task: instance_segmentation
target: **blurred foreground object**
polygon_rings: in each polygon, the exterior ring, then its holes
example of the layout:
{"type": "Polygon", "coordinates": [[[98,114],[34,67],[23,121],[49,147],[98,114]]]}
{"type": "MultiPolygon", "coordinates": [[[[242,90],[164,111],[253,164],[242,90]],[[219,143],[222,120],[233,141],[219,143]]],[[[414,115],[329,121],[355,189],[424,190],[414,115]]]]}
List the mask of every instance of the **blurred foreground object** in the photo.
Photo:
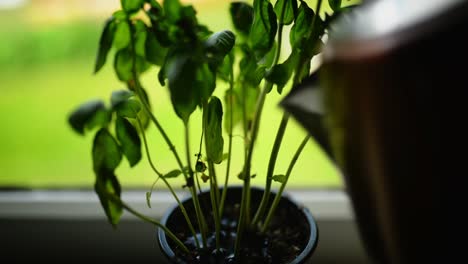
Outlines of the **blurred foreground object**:
{"type": "Polygon", "coordinates": [[[449,241],[441,237],[447,234],[443,211],[447,204],[442,202],[442,188],[456,183],[447,170],[453,163],[444,162],[444,156],[450,154],[448,146],[454,136],[446,120],[450,110],[440,106],[446,95],[456,98],[461,96],[461,91],[468,87],[465,69],[457,65],[468,61],[468,1],[457,0],[413,1],[383,0],[365,4],[342,16],[331,27],[328,43],[324,50],[324,62],[314,85],[314,75],[309,79],[311,83],[298,86],[281,104],[315,136],[319,136],[318,142],[334,154],[334,159],[343,172],[347,190],[351,198],[362,238],[370,255],[378,263],[449,263],[445,251],[449,241]],[[322,120],[316,117],[324,112],[322,120]]]}

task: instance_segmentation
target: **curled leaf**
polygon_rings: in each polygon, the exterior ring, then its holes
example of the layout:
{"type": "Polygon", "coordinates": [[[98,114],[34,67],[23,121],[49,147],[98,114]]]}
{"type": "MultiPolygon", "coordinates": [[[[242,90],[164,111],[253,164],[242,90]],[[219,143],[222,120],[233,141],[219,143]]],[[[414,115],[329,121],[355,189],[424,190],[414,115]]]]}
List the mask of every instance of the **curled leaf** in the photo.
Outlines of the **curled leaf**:
{"type": "Polygon", "coordinates": [[[205,183],[209,180],[209,176],[203,173],[201,176],[202,181],[205,183]]]}
{"type": "Polygon", "coordinates": [[[275,13],[272,4],[267,0],[254,0],[254,18],[252,26],[250,31],[249,38],[249,42],[251,46],[255,53],[257,59],[261,59],[272,47],[274,42],[277,29],[277,22],[275,13]]]}
{"type": "Polygon", "coordinates": [[[232,22],[236,30],[245,35],[248,35],[253,22],[253,15],[254,11],[252,6],[244,2],[232,2],[230,6],[230,11],[232,22]]]}
{"type": "Polygon", "coordinates": [[[112,92],[110,102],[111,100],[111,107],[114,107],[122,102],[126,101],[127,100],[135,94],[131,91],[124,89],[120,89],[122,90],[117,90],[112,92]]]}
{"type": "Polygon", "coordinates": [[[131,167],[135,165],[140,161],[142,156],[141,151],[141,141],[138,134],[137,129],[126,119],[119,116],[116,120],[116,132],[117,138],[121,144],[122,150],[123,153],[129,162],[131,167]]]}
{"type": "Polygon", "coordinates": [[[95,191],[99,198],[101,204],[109,221],[115,229],[117,225],[123,212],[122,205],[119,200],[115,199],[120,199],[121,191],[121,187],[119,182],[113,171],[108,171],[104,170],[96,173],[96,179],[94,187],[95,191]]]}
{"type": "Polygon", "coordinates": [[[136,12],[141,8],[145,1],[143,0],[120,0],[122,8],[126,13],[134,13],[136,12]]]}
{"type": "Polygon", "coordinates": [[[274,10],[278,19],[280,24],[288,25],[292,23],[297,15],[297,8],[298,10],[297,4],[297,0],[277,0],[274,7],[274,10]],[[284,12],[282,17],[282,9],[284,5],[284,12]]]}
{"type": "Polygon", "coordinates": [[[120,163],[122,158],[122,154],[119,146],[117,142],[111,134],[105,128],[101,128],[96,134],[94,139],[92,153],[93,161],[93,165],[94,171],[98,173],[101,171],[114,171],[120,163]]]}
{"type": "Polygon", "coordinates": [[[207,158],[211,161],[218,164],[222,162],[224,142],[222,135],[222,117],[223,113],[221,101],[216,97],[212,97],[210,101],[206,110],[206,121],[205,134],[207,158]]]}
{"type": "Polygon", "coordinates": [[[113,38],[114,40],[115,24],[115,19],[113,15],[112,17],[106,20],[99,42],[99,47],[97,55],[95,64],[94,73],[96,73],[105,65],[107,58],[107,56],[112,46],[113,38]]]}
{"type": "Polygon", "coordinates": [[[273,177],[272,175],[272,180],[273,180],[280,183],[284,183],[286,180],[286,176],[284,175],[274,175],[273,177]]]}
{"type": "Polygon", "coordinates": [[[204,172],[207,168],[206,164],[205,163],[201,161],[197,161],[195,168],[196,172],[204,172]]]}
{"type": "Polygon", "coordinates": [[[103,102],[100,100],[92,100],[82,104],[75,109],[69,116],[68,121],[71,127],[77,132],[84,135],[85,128],[92,128],[96,126],[105,126],[110,120],[110,115],[106,109],[103,102]]]}
{"type": "Polygon", "coordinates": [[[181,171],[177,169],[173,170],[162,176],[165,178],[175,178],[182,174],[182,171],[181,171]]]}

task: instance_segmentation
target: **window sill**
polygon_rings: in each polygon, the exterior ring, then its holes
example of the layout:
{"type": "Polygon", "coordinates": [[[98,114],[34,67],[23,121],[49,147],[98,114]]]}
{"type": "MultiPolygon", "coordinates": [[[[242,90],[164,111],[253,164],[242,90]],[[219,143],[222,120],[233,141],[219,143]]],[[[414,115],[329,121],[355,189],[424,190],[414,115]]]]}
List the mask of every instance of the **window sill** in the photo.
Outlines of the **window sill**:
{"type": "MultiPolygon", "coordinates": [[[[128,214],[124,214],[122,220],[117,229],[113,229],[107,222],[96,195],[91,191],[12,191],[0,192],[0,232],[2,236],[0,244],[5,257],[21,261],[28,256],[19,252],[27,252],[34,255],[36,260],[62,260],[63,258],[83,261],[98,260],[103,263],[118,262],[125,260],[136,262],[150,261],[156,263],[165,263],[162,257],[156,242],[156,233],[154,227],[143,222],[128,214]]],[[[311,190],[293,190],[288,193],[294,200],[299,201],[309,208],[316,219],[319,227],[319,244],[311,260],[314,263],[370,263],[360,243],[348,197],[343,191],[311,190]]],[[[133,207],[154,218],[160,218],[168,208],[175,203],[168,192],[158,191],[153,194],[151,209],[146,206],[145,191],[128,191],[123,194],[123,199],[133,207]]]]}
{"type": "MultiPolygon", "coordinates": [[[[61,220],[62,219],[101,219],[103,216],[103,212],[96,194],[92,191],[48,191],[39,190],[35,191],[16,191],[0,192],[0,218],[6,219],[11,218],[20,218],[51,219],[61,220]]],[[[353,216],[349,201],[348,196],[341,191],[315,191],[293,190],[287,193],[293,200],[298,201],[310,209],[315,218],[323,220],[352,220],[353,216]]],[[[174,200],[168,191],[155,191],[152,195],[151,203],[153,208],[148,208],[146,201],[145,191],[126,191],[122,197],[128,204],[146,214],[151,215],[156,218],[160,218],[168,208],[174,205],[174,200]]],[[[128,214],[123,214],[124,219],[135,218],[128,214]]],[[[179,197],[184,197],[184,193],[179,193],[179,197]]]]}

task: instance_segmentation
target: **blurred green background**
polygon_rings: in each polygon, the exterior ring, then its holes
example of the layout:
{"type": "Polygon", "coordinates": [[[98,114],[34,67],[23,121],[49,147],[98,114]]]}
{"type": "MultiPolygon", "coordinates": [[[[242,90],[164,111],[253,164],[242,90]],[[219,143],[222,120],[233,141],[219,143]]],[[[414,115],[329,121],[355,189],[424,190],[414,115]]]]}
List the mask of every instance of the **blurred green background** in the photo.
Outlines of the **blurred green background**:
{"type": "MultiPolygon", "coordinates": [[[[91,150],[92,134],[82,137],[72,131],[66,121],[70,111],[85,100],[96,98],[108,99],[112,90],[123,88],[123,84],[118,82],[112,70],[111,59],[99,75],[93,75],[94,58],[101,30],[106,17],[120,5],[118,0],[101,1],[83,0],[0,0],[0,188],[92,188],[94,180],[91,161],[91,150]]],[[[337,171],[312,140],[298,161],[289,183],[289,187],[320,187],[333,188],[342,186],[341,178],[337,171]]],[[[257,185],[263,185],[270,151],[281,116],[277,104],[281,98],[272,92],[268,97],[255,153],[253,172],[258,174],[253,183],[257,185]]],[[[157,68],[146,73],[143,81],[152,98],[152,104],[159,112],[158,117],[182,154],[183,135],[182,124],[176,117],[169,103],[165,87],[159,87],[157,80],[157,68]]],[[[228,11],[229,0],[191,0],[198,12],[200,20],[214,30],[231,29],[228,11]]],[[[155,178],[145,160],[131,170],[125,160],[116,172],[124,187],[141,187],[148,188],[155,178]]],[[[306,133],[293,120],[288,127],[278,160],[276,174],[284,174],[295,150],[306,133]]],[[[151,126],[149,140],[153,159],[162,172],[176,168],[176,163],[171,153],[159,134],[151,126]]],[[[240,131],[234,138],[235,154],[231,175],[233,180],[241,169],[242,155],[240,131]]],[[[199,136],[198,115],[192,121],[192,151],[196,154],[199,136]]],[[[176,178],[173,186],[180,187],[183,183],[176,178]]],[[[224,174],[225,168],[221,164],[218,175],[224,174]]]]}

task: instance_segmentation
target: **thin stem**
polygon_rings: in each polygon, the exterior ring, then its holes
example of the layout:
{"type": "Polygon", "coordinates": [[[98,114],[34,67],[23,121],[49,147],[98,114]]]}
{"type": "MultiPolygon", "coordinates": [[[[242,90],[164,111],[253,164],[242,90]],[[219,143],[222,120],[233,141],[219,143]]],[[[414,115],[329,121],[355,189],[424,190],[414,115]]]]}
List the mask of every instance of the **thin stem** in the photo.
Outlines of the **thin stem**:
{"type": "Polygon", "coordinates": [[[272,148],[269,161],[266,179],[265,189],[260,204],[251,225],[255,226],[260,220],[263,216],[266,210],[268,204],[271,188],[272,182],[272,178],[277,158],[283,137],[285,133],[286,127],[288,123],[289,118],[289,114],[286,112],[284,112],[280,125],[277,132],[273,147],[272,148]]]}
{"type": "Polygon", "coordinates": [[[230,83],[229,81],[230,89],[229,87],[230,92],[229,101],[230,106],[229,123],[229,130],[228,155],[227,162],[226,175],[223,189],[220,204],[219,217],[221,218],[223,214],[224,206],[227,193],[228,184],[230,172],[231,159],[232,153],[231,154],[232,150],[233,128],[233,98],[234,76],[233,69],[231,66],[230,79],[230,83]]]}
{"type": "Polygon", "coordinates": [[[244,219],[245,217],[245,222],[250,223],[250,212],[245,208],[249,208],[248,204],[250,203],[248,202],[250,195],[250,174],[249,169],[246,168],[249,163],[248,152],[249,147],[252,143],[249,138],[249,130],[247,118],[246,99],[247,98],[246,91],[246,86],[242,84],[242,115],[243,119],[244,141],[244,157],[245,163],[243,171],[243,181],[244,179],[243,188],[243,197],[241,204],[241,209],[239,209],[245,213],[241,214],[244,219]]]}
{"type": "MultiPolygon", "coordinates": [[[[197,156],[196,154],[197,158],[196,162],[198,162],[200,160],[201,156],[202,148],[204,133],[204,129],[202,129],[201,138],[200,136],[199,150],[197,156]]],[[[196,173],[196,177],[195,178],[198,189],[199,195],[202,192],[200,182],[198,178],[198,173],[196,173]]]]}
{"type": "MultiPolygon", "coordinates": [[[[289,114],[285,112],[281,121],[280,126],[276,135],[275,142],[272,149],[270,159],[268,163],[268,168],[266,180],[265,189],[258,209],[252,222],[254,226],[259,222],[265,212],[270,196],[273,172],[275,167],[279,149],[283,140],[284,132],[286,128],[289,118],[289,114]]],[[[303,59],[301,59],[298,64],[295,73],[293,81],[293,87],[301,82],[301,74],[304,68],[306,61],[303,59]]],[[[321,6],[322,4],[322,0],[318,0],[317,5],[315,9],[316,11],[314,16],[312,20],[312,26],[314,25],[316,20],[319,15],[321,6]]],[[[279,34],[278,38],[281,36],[279,34]]]]}
{"type": "MultiPolygon", "coordinates": [[[[149,163],[154,172],[158,175],[158,179],[161,178],[175,199],[188,225],[193,237],[196,238],[196,233],[191,221],[189,217],[183,204],[179,199],[174,190],[170,185],[166,178],[157,170],[152,160],[149,150],[147,139],[145,134],[143,128],[142,124],[139,118],[137,116],[137,121],[141,131],[142,131],[143,142],[148,160],[149,163]]],[[[200,248],[200,245],[198,239],[195,239],[195,241],[197,248],[200,248]]]]}
{"type": "Polygon", "coordinates": [[[142,220],[152,224],[162,229],[168,237],[176,243],[178,247],[180,247],[184,252],[189,253],[191,253],[190,252],[186,246],[179,240],[175,234],[164,225],[154,219],[151,218],[140,213],[134,209],[132,208],[124,202],[118,197],[112,194],[108,193],[107,194],[108,198],[109,198],[113,201],[119,204],[125,209],[129,212],[142,220]]]}
{"type": "Polygon", "coordinates": [[[270,223],[276,209],[279,203],[288,180],[293,168],[294,168],[295,164],[306,144],[310,138],[308,134],[301,143],[299,147],[293,157],[289,165],[287,172],[285,176],[285,179],[276,195],[274,200],[261,229],[261,232],[264,233],[268,227],[270,223]]]}
{"type": "MultiPolygon", "coordinates": [[[[151,111],[142,90],[138,77],[136,70],[135,40],[133,36],[134,34],[132,27],[131,26],[132,32],[131,43],[131,47],[133,55],[132,62],[132,73],[135,84],[135,88],[137,95],[141,102],[145,111],[156,126],[158,130],[161,134],[172,152],[177,162],[179,167],[183,174],[188,185],[189,183],[189,176],[185,170],[182,162],[176,150],[174,145],[170,139],[167,134],[151,111]]],[[[197,217],[201,234],[204,247],[206,247],[206,230],[203,217],[200,217],[201,211],[196,190],[194,184],[190,187],[189,187],[197,217]]],[[[188,159],[189,168],[190,176],[193,177],[193,172],[190,166],[190,159],[188,159]]],[[[132,23],[129,20],[128,23],[132,23]]],[[[187,124],[186,124],[186,129],[187,131],[187,124]]],[[[186,135],[188,132],[186,131],[186,135]]]]}
{"type": "Polygon", "coordinates": [[[210,196],[212,205],[213,213],[213,217],[215,225],[215,233],[216,249],[219,250],[220,246],[220,230],[221,232],[220,218],[218,210],[219,209],[216,194],[218,187],[215,183],[214,178],[215,180],[214,169],[214,163],[210,161],[208,161],[209,174],[210,180],[210,188],[211,186],[210,196]]]}
{"type": "MultiPolygon", "coordinates": [[[[186,182],[188,178],[183,165],[176,149],[174,145],[161,125],[150,109],[149,103],[143,93],[142,87],[140,83],[136,69],[135,41],[134,36],[133,37],[134,31],[131,26],[132,33],[131,42],[131,47],[133,56],[132,61],[132,72],[134,84],[134,88],[136,92],[137,96],[140,100],[144,110],[148,115],[160,133],[163,137],[169,148],[175,157],[178,164],[180,168],[184,175],[186,182]]],[[[131,23],[130,19],[127,23],[131,23]]]]}
{"type": "MultiPolygon", "coordinates": [[[[265,80],[264,87],[257,101],[256,109],[250,132],[251,135],[247,153],[243,172],[244,176],[244,183],[242,193],[239,224],[237,230],[237,237],[235,243],[235,255],[237,255],[242,237],[245,227],[245,225],[250,226],[251,192],[250,187],[250,174],[253,151],[258,132],[263,109],[267,93],[271,90],[273,84],[265,80]]],[[[281,22],[278,28],[278,43],[277,48],[275,51],[274,60],[271,66],[272,67],[278,63],[280,57],[282,44],[282,37],[283,25],[281,22]]],[[[285,0],[281,8],[280,21],[282,21],[285,13],[286,2],[285,0]]]]}
{"type": "MultiPolygon", "coordinates": [[[[207,248],[206,232],[207,233],[205,220],[200,205],[194,182],[192,182],[191,186],[189,186],[192,195],[192,199],[196,215],[198,221],[203,244],[204,248],[207,248]]],[[[190,150],[189,129],[189,125],[187,120],[184,124],[185,137],[186,155],[188,167],[188,171],[189,177],[193,179],[194,176],[190,160],[191,160],[190,150]]]]}

